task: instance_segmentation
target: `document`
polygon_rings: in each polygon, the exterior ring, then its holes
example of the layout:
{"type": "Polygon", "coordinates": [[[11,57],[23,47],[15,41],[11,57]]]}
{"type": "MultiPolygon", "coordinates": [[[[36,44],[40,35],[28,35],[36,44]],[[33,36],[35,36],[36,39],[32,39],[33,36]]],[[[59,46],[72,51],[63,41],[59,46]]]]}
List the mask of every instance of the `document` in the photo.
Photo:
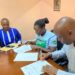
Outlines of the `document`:
{"type": "Polygon", "coordinates": [[[39,75],[43,74],[42,70],[43,66],[50,65],[51,66],[51,64],[50,64],[46,61],[40,61],[42,60],[35,62],[26,66],[22,67],[21,70],[23,71],[24,75],[39,75]]]}
{"type": "Polygon", "coordinates": [[[1,51],[9,51],[9,50],[17,48],[19,44],[17,43],[14,43],[10,44],[4,47],[0,48],[1,51]]]}
{"type": "Polygon", "coordinates": [[[7,47],[3,47],[1,48],[0,49],[2,51],[8,51],[12,49],[12,48],[7,47]]]}
{"type": "Polygon", "coordinates": [[[18,53],[15,58],[14,61],[37,61],[38,57],[38,53],[18,53]]]}
{"type": "Polygon", "coordinates": [[[14,43],[7,45],[12,48],[16,48],[20,45],[17,43],[14,43]]]}
{"type": "Polygon", "coordinates": [[[59,69],[57,72],[57,75],[75,75],[75,73],[71,73],[69,72],[63,71],[59,69]]]}
{"type": "Polygon", "coordinates": [[[18,53],[22,53],[32,50],[31,46],[29,45],[24,45],[22,46],[15,49],[14,50],[13,48],[14,52],[18,53]]]}

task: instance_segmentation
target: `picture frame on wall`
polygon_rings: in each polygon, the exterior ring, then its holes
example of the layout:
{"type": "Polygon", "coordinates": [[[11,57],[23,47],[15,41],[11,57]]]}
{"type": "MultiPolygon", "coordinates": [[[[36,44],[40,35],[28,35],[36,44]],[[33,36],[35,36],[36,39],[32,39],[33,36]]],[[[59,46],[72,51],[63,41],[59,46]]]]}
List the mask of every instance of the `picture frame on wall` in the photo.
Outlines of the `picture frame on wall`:
{"type": "Polygon", "coordinates": [[[60,11],[61,5],[61,0],[54,0],[54,11],[60,11]]]}

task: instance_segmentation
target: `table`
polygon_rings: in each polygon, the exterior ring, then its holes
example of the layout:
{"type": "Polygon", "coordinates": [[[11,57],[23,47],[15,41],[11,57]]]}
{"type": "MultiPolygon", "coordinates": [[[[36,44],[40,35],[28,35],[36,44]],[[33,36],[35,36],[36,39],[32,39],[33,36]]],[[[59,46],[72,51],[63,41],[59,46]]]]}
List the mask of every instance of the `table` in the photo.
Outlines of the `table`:
{"type": "MultiPolygon", "coordinates": [[[[15,58],[16,54],[14,52],[10,53],[9,52],[7,53],[8,52],[4,53],[6,52],[1,52],[0,55],[0,75],[23,75],[23,72],[19,69],[22,67],[31,63],[34,63],[32,62],[24,62],[26,61],[22,62],[14,62],[13,59],[15,58]]],[[[64,70],[63,69],[63,68],[57,64],[51,59],[49,58],[47,61],[51,64],[57,68],[64,70]]],[[[34,49],[33,52],[35,51],[34,49]]]]}

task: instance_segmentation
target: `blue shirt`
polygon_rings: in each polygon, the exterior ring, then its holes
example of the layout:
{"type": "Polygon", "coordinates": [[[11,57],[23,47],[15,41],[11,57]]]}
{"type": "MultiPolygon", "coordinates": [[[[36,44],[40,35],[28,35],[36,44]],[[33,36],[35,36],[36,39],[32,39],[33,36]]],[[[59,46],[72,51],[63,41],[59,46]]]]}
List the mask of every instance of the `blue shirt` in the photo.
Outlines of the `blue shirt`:
{"type": "Polygon", "coordinates": [[[5,46],[12,43],[16,43],[20,41],[21,41],[21,35],[17,29],[13,28],[9,28],[9,30],[7,31],[2,30],[4,29],[0,29],[0,41],[1,47],[5,46]]]}

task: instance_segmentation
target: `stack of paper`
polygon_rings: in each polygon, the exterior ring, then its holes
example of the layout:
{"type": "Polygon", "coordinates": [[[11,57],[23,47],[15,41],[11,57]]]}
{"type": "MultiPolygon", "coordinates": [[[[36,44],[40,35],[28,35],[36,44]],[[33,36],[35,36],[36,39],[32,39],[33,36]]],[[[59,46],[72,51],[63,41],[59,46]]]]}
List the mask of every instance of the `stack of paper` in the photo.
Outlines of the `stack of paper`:
{"type": "Polygon", "coordinates": [[[17,48],[19,44],[17,43],[13,43],[8,45],[11,47],[17,48]]]}
{"type": "Polygon", "coordinates": [[[2,51],[8,51],[12,49],[12,48],[7,47],[3,47],[1,48],[0,49],[2,51]]]}
{"type": "Polygon", "coordinates": [[[4,47],[0,48],[1,51],[8,51],[12,49],[17,48],[19,44],[17,43],[14,43],[10,44],[4,47]]]}
{"type": "Polygon", "coordinates": [[[38,57],[38,53],[21,53],[17,54],[16,59],[15,57],[14,61],[37,61],[38,57]]]}
{"type": "Polygon", "coordinates": [[[43,74],[42,70],[43,66],[49,65],[52,66],[46,61],[39,61],[35,62],[29,65],[22,67],[21,70],[23,71],[24,75],[38,75],[43,74]]]}
{"type": "Polygon", "coordinates": [[[32,50],[31,46],[29,45],[24,45],[22,46],[15,49],[14,48],[14,52],[18,53],[22,53],[32,50]]]}

